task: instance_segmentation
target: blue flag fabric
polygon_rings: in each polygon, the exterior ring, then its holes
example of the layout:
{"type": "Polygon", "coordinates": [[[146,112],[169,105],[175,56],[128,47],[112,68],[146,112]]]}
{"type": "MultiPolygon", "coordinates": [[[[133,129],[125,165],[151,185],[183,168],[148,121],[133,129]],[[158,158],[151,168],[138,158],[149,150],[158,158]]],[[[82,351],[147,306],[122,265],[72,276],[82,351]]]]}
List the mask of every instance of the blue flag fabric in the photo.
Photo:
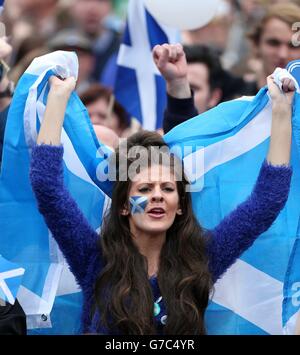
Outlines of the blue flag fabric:
{"type": "Polygon", "coordinates": [[[144,6],[143,1],[137,0],[130,0],[128,7],[128,16],[123,41],[120,47],[117,62],[118,66],[114,91],[117,99],[133,117],[137,118],[142,125],[144,129],[153,130],[162,127],[163,112],[166,105],[166,95],[165,82],[155,65],[152,59],[152,49],[156,44],[170,43],[174,43],[178,41],[178,31],[161,25],[148,13],[144,6]]]}
{"type": "MultiPolygon", "coordinates": [[[[266,88],[264,88],[253,98],[243,98],[221,104],[217,107],[174,128],[164,138],[170,147],[178,145],[184,160],[186,171],[196,187],[192,193],[193,207],[200,223],[206,228],[213,228],[240,203],[248,197],[254,185],[262,163],[268,151],[271,128],[271,106],[266,88]],[[193,167],[199,163],[204,166],[196,173],[193,167]]],[[[214,295],[206,313],[207,330],[209,334],[284,334],[284,324],[291,314],[283,305],[286,273],[289,262],[299,274],[300,255],[293,261],[289,258],[296,239],[300,213],[300,128],[300,95],[296,94],[294,103],[292,157],[293,175],[290,195],[285,207],[269,230],[261,235],[250,249],[246,251],[216,284],[214,295]]]]}
{"type": "MultiPolygon", "coordinates": [[[[38,210],[29,179],[30,150],[36,141],[38,131],[45,109],[49,87],[48,80],[51,75],[57,75],[61,77],[77,76],[78,68],[78,61],[74,52],[56,52],[34,60],[19,82],[10,107],[5,134],[3,156],[0,180],[0,210],[1,254],[9,261],[21,265],[26,271],[18,295],[18,299],[27,316],[27,324],[31,333],[44,334],[73,334],[79,331],[81,306],[81,293],[61,253],[38,210]]],[[[62,142],[64,149],[65,181],[71,193],[95,230],[100,227],[102,214],[109,199],[100,189],[95,182],[105,191],[109,192],[110,186],[97,180],[97,165],[101,163],[105,156],[105,147],[101,146],[97,140],[85,108],[74,92],[68,103],[62,136],[62,142]]]]}
{"type": "Polygon", "coordinates": [[[7,302],[14,306],[14,304],[17,296],[22,280],[23,275],[25,270],[17,265],[10,262],[4,258],[0,254],[0,307],[1,305],[1,301],[5,303],[7,302]]]}

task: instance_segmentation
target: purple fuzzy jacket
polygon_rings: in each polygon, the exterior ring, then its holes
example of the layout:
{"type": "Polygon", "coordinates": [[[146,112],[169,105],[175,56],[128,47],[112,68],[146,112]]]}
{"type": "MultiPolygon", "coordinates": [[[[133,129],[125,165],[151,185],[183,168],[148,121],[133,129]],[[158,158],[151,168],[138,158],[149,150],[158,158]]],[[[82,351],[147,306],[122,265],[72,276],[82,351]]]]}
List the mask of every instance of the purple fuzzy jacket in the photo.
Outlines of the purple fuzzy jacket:
{"type": "MultiPolygon", "coordinates": [[[[93,285],[103,265],[101,258],[101,253],[97,246],[98,235],[91,227],[64,185],[62,157],[63,157],[63,147],[44,145],[33,147],[30,173],[31,183],[38,202],[39,210],[44,217],[47,224],[68,262],[73,273],[83,292],[82,332],[108,334],[108,330],[103,327],[97,328],[99,315],[90,320],[89,314],[93,299],[93,285]]],[[[214,282],[225,272],[246,249],[250,247],[257,237],[271,226],[284,206],[288,196],[292,172],[291,167],[275,167],[264,161],[254,188],[248,199],[242,203],[213,229],[207,247],[210,271],[214,282]]],[[[156,304],[155,322],[158,333],[162,333],[166,318],[166,309],[161,296],[156,276],[149,279],[153,293],[153,299],[156,304]]]]}

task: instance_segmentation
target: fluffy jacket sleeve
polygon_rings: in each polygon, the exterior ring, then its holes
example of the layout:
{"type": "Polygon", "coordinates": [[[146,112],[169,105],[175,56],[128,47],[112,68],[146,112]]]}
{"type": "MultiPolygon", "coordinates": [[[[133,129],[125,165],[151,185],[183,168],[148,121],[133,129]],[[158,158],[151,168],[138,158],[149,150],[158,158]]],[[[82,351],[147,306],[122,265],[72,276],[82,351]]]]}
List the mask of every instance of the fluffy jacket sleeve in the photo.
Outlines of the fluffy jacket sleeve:
{"type": "Polygon", "coordinates": [[[87,221],[68,191],[64,186],[63,165],[62,161],[63,153],[63,146],[38,145],[33,148],[32,153],[30,173],[31,184],[37,200],[39,210],[44,217],[46,223],[53,235],[69,264],[71,269],[79,284],[81,285],[86,275],[91,257],[93,257],[97,251],[97,240],[98,236],[95,231],[91,228],[87,221]]]}
{"type": "Polygon", "coordinates": [[[207,248],[210,268],[214,282],[227,270],[243,252],[251,246],[257,237],[268,229],[275,220],[287,201],[292,173],[292,168],[284,166],[273,166],[265,161],[262,166],[257,180],[253,190],[248,199],[242,203],[232,212],[219,223],[211,232],[209,236],[207,248]]]}

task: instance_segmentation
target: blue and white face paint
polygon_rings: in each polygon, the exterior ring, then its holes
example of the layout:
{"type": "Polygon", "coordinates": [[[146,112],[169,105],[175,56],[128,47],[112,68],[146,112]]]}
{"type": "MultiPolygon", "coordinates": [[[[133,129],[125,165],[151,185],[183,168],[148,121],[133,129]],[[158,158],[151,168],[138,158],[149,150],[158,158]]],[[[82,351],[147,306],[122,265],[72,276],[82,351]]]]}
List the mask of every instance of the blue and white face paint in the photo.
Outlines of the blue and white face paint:
{"type": "Polygon", "coordinates": [[[129,198],[130,206],[130,212],[132,215],[137,214],[144,213],[147,205],[148,205],[148,198],[144,196],[132,196],[129,198]]]}

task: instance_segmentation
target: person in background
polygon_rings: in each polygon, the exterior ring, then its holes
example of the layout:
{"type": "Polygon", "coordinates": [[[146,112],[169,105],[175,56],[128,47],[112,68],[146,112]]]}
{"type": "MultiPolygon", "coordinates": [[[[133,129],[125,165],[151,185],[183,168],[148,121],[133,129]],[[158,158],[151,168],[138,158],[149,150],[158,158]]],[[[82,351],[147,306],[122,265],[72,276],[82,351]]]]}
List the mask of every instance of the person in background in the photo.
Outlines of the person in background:
{"type": "Polygon", "coordinates": [[[25,22],[37,33],[46,39],[52,36],[58,29],[57,24],[57,17],[59,0],[16,0],[15,3],[17,14],[19,18],[14,20],[22,20],[18,25],[25,22]]]}
{"type": "Polygon", "coordinates": [[[223,69],[221,63],[219,54],[214,48],[203,45],[185,45],[183,48],[187,62],[187,74],[189,83],[194,95],[195,105],[199,113],[204,112],[222,102],[237,98],[243,95],[249,95],[254,94],[248,84],[242,78],[234,76],[229,72],[223,69]]]}
{"type": "Polygon", "coordinates": [[[86,107],[93,125],[96,126],[104,126],[114,131],[118,137],[123,137],[127,130],[130,126],[130,118],[125,110],[115,99],[113,95],[111,90],[99,84],[93,84],[85,91],[81,93],[80,97],[83,103],[86,107]]]}
{"type": "Polygon", "coordinates": [[[99,141],[113,150],[115,150],[119,144],[119,138],[115,132],[113,130],[101,125],[93,125],[94,130],[97,137],[99,141]]]}
{"type": "Polygon", "coordinates": [[[88,36],[84,33],[78,30],[74,29],[66,29],[59,32],[47,43],[50,51],[55,51],[59,50],[68,51],[75,51],[78,57],[79,67],[77,85],[76,90],[79,95],[88,88],[94,81],[92,74],[94,66],[95,60],[93,53],[93,47],[92,42],[88,36]]]}
{"type": "Polygon", "coordinates": [[[92,42],[93,50],[95,57],[95,63],[93,73],[93,77],[96,82],[100,80],[103,69],[112,55],[117,53],[120,45],[120,34],[115,29],[110,27],[106,20],[113,11],[113,0],[75,0],[71,8],[71,14],[73,18],[73,27],[78,28],[88,36],[92,42]]]}
{"type": "Polygon", "coordinates": [[[229,32],[225,50],[223,51],[221,59],[223,68],[230,71],[234,66],[239,66],[239,73],[235,73],[242,76],[244,75],[243,69],[245,70],[246,59],[248,58],[251,52],[251,45],[247,39],[247,34],[252,27],[262,18],[265,12],[265,6],[263,6],[261,0],[233,0],[232,3],[232,9],[233,17],[229,32]]]}
{"type": "Polygon", "coordinates": [[[193,92],[195,105],[199,113],[202,113],[215,106],[221,101],[223,96],[222,81],[223,72],[218,55],[211,47],[199,45],[192,45],[190,46],[184,46],[184,51],[188,62],[187,69],[187,75],[190,86],[193,92]]]}
{"type": "Polygon", "coordinates": [[[300,23],[300,7],[292,3],[279,3],[269,7],[263,18],[249,35],[249,39],[251,40],[256,57],[260,59],[261,63],[261,66],[256,73],[256,83],[254,83],[258,91],[261,88],[266,85],[266,77],[272,73],[277,67],[284,68],[289,62],[300,58],[300,43],[299,26],[293,30],[293,25],[298,23],[300,23]]]}
{"type": "Polygon", "coordinates": [[[204,45],[208,44],[217,50],[219,54],[222,54],[225,49],[227,42],[229,31],[232,24],[233,16],[233,7],[230,1],[224,0],[220,0],[217,10],[214,16],[209,23],[204,26],[192,30],[182,31],[182,43],[185,45],[204,45]]]}
{"type": "Polygon", "coordinates": [[[62,0],[9,0],[9,6],[5,6],[4,13],[5,22],[8,32],[11,37],[11,43],[13,47],[13,53],[11,61],[12,66],[19,63],[29,51],[36,49],[42,46],[58,32],[64,28],[70,26],[71,20],[69,13],[69,6],[62,0]]]}
{"type": "Polygon", "coordinates": [[[222,69],[218,56],[212,49],[201,46],[187,46],[183,48],[181,44],[164,44],[153,47],[153,59],[161,74],[166,81],[167,93],[167,108],[165,112],[163,126],[165,134],[172,128],[188,119],[196,116],[200,113],[202,113],[222,102],[244,95],[252,95],[251,89],[245,81],[240,78],[234,77],[222,69]]]}

